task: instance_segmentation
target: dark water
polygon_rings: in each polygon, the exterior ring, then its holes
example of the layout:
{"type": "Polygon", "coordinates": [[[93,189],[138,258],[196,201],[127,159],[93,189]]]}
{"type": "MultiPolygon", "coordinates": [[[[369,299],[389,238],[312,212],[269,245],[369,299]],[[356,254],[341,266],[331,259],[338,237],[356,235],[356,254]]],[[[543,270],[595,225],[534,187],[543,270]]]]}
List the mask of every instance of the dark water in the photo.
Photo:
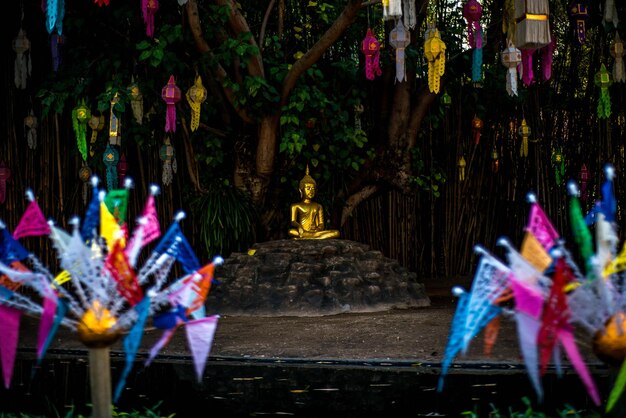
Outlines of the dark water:
{"type": "MultiPolygon", "coordinates": [[[[447,377],[444,393],[435,392],[440,364],[412,364],[408,362],[317,361],[226,358],[210,358],[202,382],[197,383],[193,366],[187,356],[161,358],[146,369],[138,362],[128,378],[126,388],[116,406],[121,412],[142,411],[160,402],[159,412],[163,416],[174,413],[176,417],[296,416],[301,417],[385,417],[459,416],[466,410],[487,417],[494,406],[504,413],[511,407],[518,411],[525,410],[522,397],[529,397],[534,410],[540,410],[553,417],[567,402],[582,412],[595,409],[577,376],[568,367],[561,378],[552,369],[544,378],[545,402],[539,406],[524,370],[517,366],[486,364],[457,368],[447,377]]],[[[80,352],[73,355],[49,353],[34,378],[30,378],[35,361],[25,358],[18,358],[11,389],[0,389],[0,411],[43,415],[52,417],[63,416],[73,406],[76,413],[90,414],[88,363],[80,352]]],[[[605,369],[599,368],[592,371],[604,399],[608,396],[610,373],[605,369]]],[[[111,360],[114,385],[123,366],[123,358],[113,356],[111,360]]],[[[618,410],[613,416],[626,416],[618,410]]]]}

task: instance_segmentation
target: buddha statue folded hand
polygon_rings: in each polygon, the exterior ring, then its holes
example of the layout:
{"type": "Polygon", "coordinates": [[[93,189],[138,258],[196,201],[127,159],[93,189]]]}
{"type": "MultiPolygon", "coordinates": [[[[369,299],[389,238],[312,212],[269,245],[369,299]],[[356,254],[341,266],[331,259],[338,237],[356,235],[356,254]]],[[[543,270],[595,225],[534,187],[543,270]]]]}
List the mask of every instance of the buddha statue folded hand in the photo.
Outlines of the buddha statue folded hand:
{"type": "Polygon", "coordinates": [[[305,176],[299,182],[299,189],[302,201],[291,205],[291,223],[292,227],[289,231],[290,238],[299,239],[326,239],[339,237],[339,231],[325,229],[324,218],[324,210],[321,204],[312,201],[316,193],[316,182],[309,174],[309,169],[307,165],[305,176]]]}

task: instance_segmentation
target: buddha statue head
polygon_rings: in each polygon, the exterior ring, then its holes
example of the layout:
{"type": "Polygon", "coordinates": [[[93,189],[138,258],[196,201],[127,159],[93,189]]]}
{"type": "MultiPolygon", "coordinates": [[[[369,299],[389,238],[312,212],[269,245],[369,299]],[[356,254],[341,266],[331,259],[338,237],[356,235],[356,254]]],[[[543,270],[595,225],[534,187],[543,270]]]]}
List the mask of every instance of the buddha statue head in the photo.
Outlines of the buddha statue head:
{"type": "Polygon", "coordinates": [[[311,199],[315,196],[317,184],[315,180],[309,173],[309,168],[307,164],[304,177],[300,180],[299,185],[300,197],[303,199],[311,199]]]}

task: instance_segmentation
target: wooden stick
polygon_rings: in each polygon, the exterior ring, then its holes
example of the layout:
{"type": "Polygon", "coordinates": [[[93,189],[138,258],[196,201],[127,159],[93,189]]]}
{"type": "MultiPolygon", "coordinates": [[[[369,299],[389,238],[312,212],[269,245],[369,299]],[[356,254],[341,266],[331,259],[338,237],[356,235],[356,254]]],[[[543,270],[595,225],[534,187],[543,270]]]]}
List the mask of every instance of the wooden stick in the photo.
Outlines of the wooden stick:
{"type": "Polygon", "coordinates": [[[111,383],[109,347],[102,348],[89,348],[89,365],[90,383],[92,406],[92,414],[93,418],[112,418],[112,406],[111,383]]]}

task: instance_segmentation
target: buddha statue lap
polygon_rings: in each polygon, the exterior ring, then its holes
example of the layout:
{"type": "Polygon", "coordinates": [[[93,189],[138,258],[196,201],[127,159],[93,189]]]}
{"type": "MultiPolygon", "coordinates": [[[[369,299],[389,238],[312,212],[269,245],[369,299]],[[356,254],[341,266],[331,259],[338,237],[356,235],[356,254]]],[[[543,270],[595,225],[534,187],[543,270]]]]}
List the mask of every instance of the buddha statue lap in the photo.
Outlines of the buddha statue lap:
{"type": "Polygon", "coordinates": [[[307,165],[305,176],[299,181],[299,189],[302,200],[291,205],[291,223],[292,227],[289,231],[289,235],[294,239],[327,239],[339,237],[339,231],[325,229],[324,218],[324,209],[319,203],[312,201],[316,194],[316,181],[309,174],[309,169],[307,165]]]}

